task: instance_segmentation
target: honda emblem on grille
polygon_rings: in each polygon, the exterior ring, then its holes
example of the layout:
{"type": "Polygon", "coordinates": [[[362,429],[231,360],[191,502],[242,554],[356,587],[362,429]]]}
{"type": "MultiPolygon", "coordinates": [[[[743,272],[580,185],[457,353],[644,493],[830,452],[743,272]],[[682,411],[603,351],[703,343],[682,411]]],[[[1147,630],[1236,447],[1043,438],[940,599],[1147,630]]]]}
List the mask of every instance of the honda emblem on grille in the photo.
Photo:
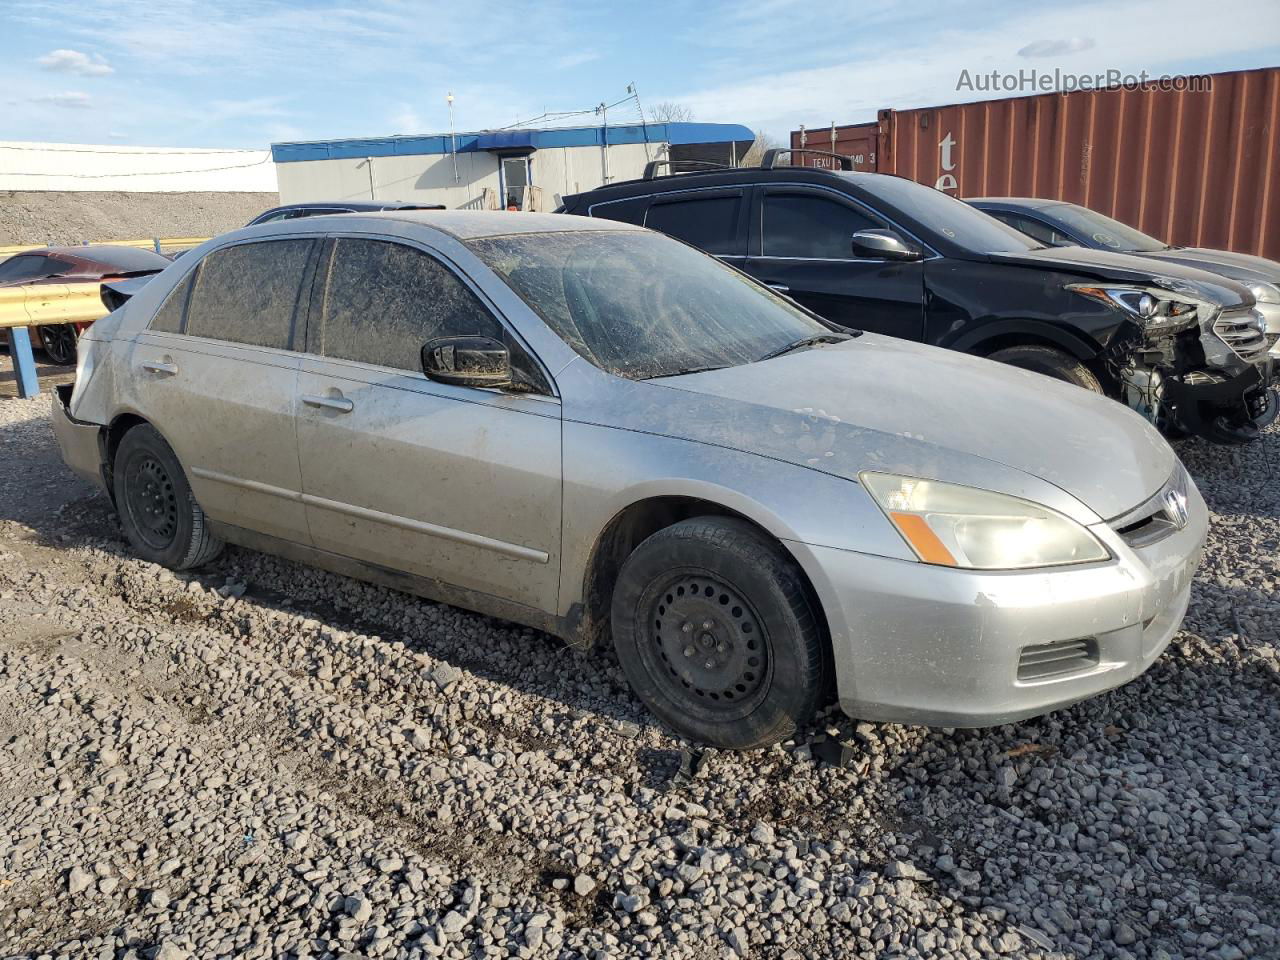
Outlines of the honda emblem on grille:
{"type": "Polygon", "coordinates": [[[1163,496],[1163,509],[1170,522],[1179,530],[1185,527],[1189,518],[1186,495],[1182,491],[1175,489],[1168,489],[1163,496]]]}

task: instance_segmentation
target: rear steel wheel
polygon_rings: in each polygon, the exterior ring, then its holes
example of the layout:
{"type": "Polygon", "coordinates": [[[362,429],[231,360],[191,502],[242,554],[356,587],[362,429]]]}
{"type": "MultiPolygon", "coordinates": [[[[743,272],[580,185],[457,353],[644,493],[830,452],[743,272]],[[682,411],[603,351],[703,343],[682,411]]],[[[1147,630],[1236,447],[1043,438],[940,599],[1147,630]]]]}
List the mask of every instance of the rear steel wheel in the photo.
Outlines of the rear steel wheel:
{"type": "Polygon", "coordinates": [[[206,563],[220,552],[223,543],[210,533],[203,510],[195,500],[177,457],[158,431],[147,423],[131,428],[120,441],[113,463],[113,495],[124,531],[138,555],[146,560],[175,569],[185,569],[206,563]]]}
{"type": "Polygon", "coordinates": [[[162,551],[170,547],[178,531],[178,504],[173,481],[161,463],[155,457],[145,455],[134,458],[129,464],[126,481],[124,509],[128,511],[138,535],[153,549],[162,551]]]}

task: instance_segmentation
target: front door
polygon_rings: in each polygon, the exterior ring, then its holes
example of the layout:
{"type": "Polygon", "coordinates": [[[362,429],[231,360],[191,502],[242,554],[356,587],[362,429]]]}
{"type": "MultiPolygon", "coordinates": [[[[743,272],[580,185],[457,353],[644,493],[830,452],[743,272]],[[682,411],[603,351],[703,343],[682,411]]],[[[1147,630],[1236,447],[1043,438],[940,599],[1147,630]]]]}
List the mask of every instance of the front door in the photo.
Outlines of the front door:
{"type": "Polygon", "coordinates": [[[132,347],[130,366],[138,406],[173,448],[186,473],[197,502],[212,519],[296,542],[308,543],[295,435],[294,412],[299,356],[291,350],[292,324],[315,240],[295,239],[246,243],[213,251],[175,288],[132,347]]]}
{"type": "Polygon", "coordinates": [[[854,232],[890,226],[850,200],[828,191],[802,187],[772,186],[757,190],[746,271],[830,321],[842,326],[920,341],[924,334],[923,263],[860,258],[852,253],[851,238],[854,232]]]}
{"type": "Polygon", "coordinates": [[[505,209],[523,210],[528,208],[527,196],[530,179],[529,159],[525,156],[502,158],[502,183],[504,196],[503,205],[505,209]]]}
{"type": "Polygon", "coordinates": [[[500,321],[463,279],[442,261],[415,247],[383,240],[343,237],[335,239],[324,254],[298,386],[298,438],[307,516],[317,548],[549,611],[555,610],[558,587],[561,520],[561,407],[553,396],[444,385],[429,380],[421,373],[420,348],[433,337],[457,335],[509,336],[500,321]]]}

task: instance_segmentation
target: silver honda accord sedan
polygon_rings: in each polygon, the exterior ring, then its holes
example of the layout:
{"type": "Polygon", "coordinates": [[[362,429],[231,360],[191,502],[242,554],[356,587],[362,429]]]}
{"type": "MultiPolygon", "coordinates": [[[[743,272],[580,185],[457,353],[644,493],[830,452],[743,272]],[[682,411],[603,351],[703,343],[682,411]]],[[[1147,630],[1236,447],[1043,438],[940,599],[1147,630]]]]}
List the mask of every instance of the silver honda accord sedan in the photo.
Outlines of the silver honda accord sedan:
{"type": "Polygon", "coordinates": [[[107,490],[133,547],[142,558],[180,570],[207,562],[229,541],[536,627],[584,647],[609,638],[636,694],[668,725],[693,740],[730,748],[758,747],[791,735],[834,693],[851,717],[950,726],[988,726],[1040,714],[1115,687],[1145,671],[1179,627],[1207,529],[1207,508],[1169,445],[1134,412],[1081,389],[981,359],[887,337],[843,333],[721,262],[671,238],[614,221],[531,214],[397,211],[284,221],[228,233],[180,259],[82,337],[77,382],[54,398],[53,419],[66,463],[107,490]]]}

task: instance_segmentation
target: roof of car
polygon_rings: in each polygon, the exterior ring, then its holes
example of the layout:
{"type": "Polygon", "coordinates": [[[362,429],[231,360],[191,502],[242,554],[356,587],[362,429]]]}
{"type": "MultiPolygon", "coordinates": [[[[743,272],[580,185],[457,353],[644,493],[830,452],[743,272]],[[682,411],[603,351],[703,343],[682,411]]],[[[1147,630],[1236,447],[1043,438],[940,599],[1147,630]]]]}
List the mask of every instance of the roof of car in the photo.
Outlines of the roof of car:
{"type": "Polygon", "coordinates": [[[1017,197],[969,197],[965,201],[973,204],[980,203],[1013,207],[1020,207],[1030,209],[1041,209],[1066,203],[1062,201],[1039,198],[1017,197]]]}
{"type": "Polygon", "coordinates": [[[566,207],[577,205],[585,197],[600,197],[617,195],[619,199],[687,189],[744,183],[768,182],[783,177],[793,180],[829,181],[833,178],[846,183],[867,184],[889,179],[906,179],[893,174],[858,171],[833,170],[811,166],[780,165],[768,168],[752,166],[686,171],[646,179],[642,178],[614,182],[562,198],[566,207]]]}
{"type": "Polygon", "coordinates": [[[23,251],[27,254],[60,256],[84,260],[127,271],[133,271],[151,269],[161,269],[169,263],[168,259],[154,251],[136,247],[111,244],[90,244],[85,245],[50,247],[23,251]]]}
{"type": "MultiPolygon", "coordinates": [[[[602,232],[639,231],[641,227],[616,221],[559,214],[499,211],[455,210],[393,210],[341,215],[344,226],[354,219],[376,219],[418,223],[451,235],[461,241],[496,236],[531,233],[598,231],[602,232]]],[[[304,232],[323,231],[329,218],[320,216],[263,225],[274,229],[288,224],[288,229],[304,232]]]]}
{"type": "Polygon", "coordinates": [[[413,208],[434,205],[417,203],[410,201],[367,201],[345,200],[314,200],[305,202],[300,202],[281,205],[264,211],[259,216],[284,210],[318,208],[340,208],[355,211],[380,211],[386,209],[413,208]]]}

